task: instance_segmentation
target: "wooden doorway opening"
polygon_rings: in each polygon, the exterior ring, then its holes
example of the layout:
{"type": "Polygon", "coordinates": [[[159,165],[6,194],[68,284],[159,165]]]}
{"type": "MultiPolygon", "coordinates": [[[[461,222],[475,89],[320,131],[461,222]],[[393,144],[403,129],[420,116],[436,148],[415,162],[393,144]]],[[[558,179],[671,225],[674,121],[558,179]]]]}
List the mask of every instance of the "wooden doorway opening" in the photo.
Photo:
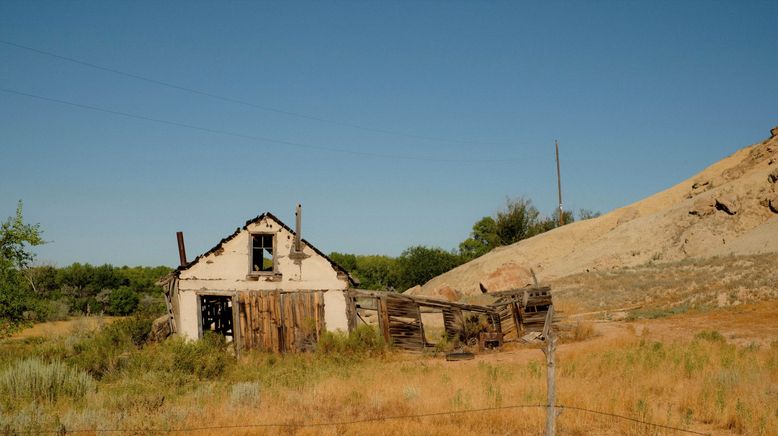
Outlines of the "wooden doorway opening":
{"type": "Polygon", "coordinates": [[[211,331],[222,335],[230,342],[234,341],[233,305],[232,296],[201,295],[199,303],[200,305],[200,336],[202,339],[204,332],[211,331]]]}

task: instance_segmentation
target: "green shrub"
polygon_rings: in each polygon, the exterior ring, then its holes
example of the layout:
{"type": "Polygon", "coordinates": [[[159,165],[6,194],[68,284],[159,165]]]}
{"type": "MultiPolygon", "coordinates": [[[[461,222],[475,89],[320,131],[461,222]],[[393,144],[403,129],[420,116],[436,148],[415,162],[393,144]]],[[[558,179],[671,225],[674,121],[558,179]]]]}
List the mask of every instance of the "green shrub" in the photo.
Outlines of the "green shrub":
{"type": "Polygon", "coordinates": [[[323,332],[317,346],[317,351],[326,354],[380,354],[384,352],[386,345],[383,339],[378,333],[376,329],[371,326],[365,325],[361,325],[347,335],[341,332],[323,332]]]}
{"type": "Polygon", "coordinates": [[[226,350],[226,342],[223,336],[207,331],[203,338],[198,341],[187,341],[180,338],[173,338],[166,343],[172,353],[172,359],[171,370],[184,374],[192,374],[201,379],[212,379],[221,375],[232,361],[226,350]]]}
{"type": "Polygon", "coordinates": [[[167,313],[164,297],[161,295],[143,295],[141,298],[135,313],[143,317],[156,318],[167,313]]]}
{"type": "Polygon", "coordinates": [[[139,317],[124,319],[113,323],[107,328],[111,329],[115,329],[122,334],[126,334],[135,346],[140,346],[146,343],[150,335],[153,321],[151,319],[139,317]]]}
{"type": "Polygon", "coordinates": [[[70,367],[59,361],[48,363],[33,358],[19,361],[0,373],[0,396],[8,407],[17,404],[22,400],[41,402],[53,402],[62,397],[66,397],[76,400],[83,398],[87,393],[96,391],[96,383],[88,374],[70,367]]]}
{"type": "Polygon", "coordinates": [[[69,318],[69,313],[70,307],[66,299],[62,298],[55,300],[46,301],[45,321],[60,321],[65,320],[69,318]]]}
{"type": "Polygon", "coordinates": [[[458,337],[449,338],[445,332],[440,335],[440,338],[434,347],[435,352],[449,352],[461,346],[460,338],[458,337]]]}
{"type": "Polygon", "coordinates": [[[120,369],[121,365],[129,352],[136,350],[145,343],[150,333],[152,320],[141,318],[130,318],[117,321],[76,341],[73,345],[72,351],[67,360],[100,379],[110,372],[120,369]]]}

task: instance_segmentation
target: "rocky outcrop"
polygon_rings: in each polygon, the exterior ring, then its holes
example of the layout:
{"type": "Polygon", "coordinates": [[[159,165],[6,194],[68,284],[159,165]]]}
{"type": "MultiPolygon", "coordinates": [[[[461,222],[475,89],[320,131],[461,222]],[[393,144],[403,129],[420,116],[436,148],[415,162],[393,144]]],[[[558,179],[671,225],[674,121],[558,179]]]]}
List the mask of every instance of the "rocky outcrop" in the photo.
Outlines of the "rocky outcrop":
{"type": "Polygon", "coordinates": [[[715,212],[716,208],[716,202],[711,198],[701,198],[696,200],[689,211],[689,214],[702,217],[706,216],[711,215],[715,212]]]}
{"type": "Polygon", "coordinates": [[[534,282],[532,272],[526,268],[513,262],[509,262],[502,265],[490,274],[483,280],[479,283],[489,292],[502,291],[504,290],[515,289],[531,286],[534,282]]]}
{"type": "Polygon", "coordinates": [[[774,213],[778,214],[778,193],[771,193],[766,200],[767,204],[767,207],[774,213]]]}
{"type": "Polygon", "coordinates": [[[445,286],[438,288],[434,291],[434,295],[432,297],[454,302],[455,301],[459,301],[462,297],[462,293],[455,289],[449,286],[445,286]]]}
{"type": "Polygon", "coordinates": [[[723,195],[715,200],[715,208],[728,214],[729,215],[735,215],[737,212],[737,201],[736,197],[729,195],[723,195]]]}
{"type": "Polygon", "coordinates": [[[776,183],[778,180],[778,168],[777,168],[771,172],[768,176],[768,179],[769,183],[776,183]]]}

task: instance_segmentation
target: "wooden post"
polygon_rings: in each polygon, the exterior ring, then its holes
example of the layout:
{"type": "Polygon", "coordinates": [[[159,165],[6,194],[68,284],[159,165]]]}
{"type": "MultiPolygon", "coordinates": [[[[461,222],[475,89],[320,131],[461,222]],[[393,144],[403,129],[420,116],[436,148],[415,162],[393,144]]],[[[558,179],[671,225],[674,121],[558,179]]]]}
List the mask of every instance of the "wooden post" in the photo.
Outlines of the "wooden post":
{"type": "Polygon", "coordinates": [[[421,315],[421,309],[419,305],[416,305],[416,314],[419,326],[419,332],[421,339],[421,351],[423,351],[425,347],[426,343],[425,335],[421,315]]]}
{"type": "Polygon", "coordinates": [[[558,141],[555,141],[556,165],[557,169],[558,187],[559,214],[559,225],[562,226],[564,225],[563,207],[562,200],[561,182],[560,167],[559,156],[558,141]]]}
{"type": "Polygon", "coordinates": [[[239,359],[242,346],[242,336],[241,332],[242,324],[240,320],[240,294],[236,292],[233,295],[231,299],[232,305],[232,311],[233,318],[232,320],[233,340],[234,350],[235,348],[236,359],[239,359]]]}
{"type": "Polygon", "coordinates": [[[386,345],[392,345],[392,343],[389,328],[389,322],[388,307],[385,296],[382,296],[376,299],[377,309],[378,309],[377,313],[379,321],[379,328],[383,335],[386,345]]]}
{"type": "Polygon", "coordinates": [[[543,337],[545,344],[543,351],[546,357],[547,365],[547,404],[546,431],[546,436],[556,436],[556,416],[557,416],[555,404],[555,354],[557,339],[558,339],[552,328],[553,316],[553,305],[550,304],[546,317],[543,333],[543,337]]]}

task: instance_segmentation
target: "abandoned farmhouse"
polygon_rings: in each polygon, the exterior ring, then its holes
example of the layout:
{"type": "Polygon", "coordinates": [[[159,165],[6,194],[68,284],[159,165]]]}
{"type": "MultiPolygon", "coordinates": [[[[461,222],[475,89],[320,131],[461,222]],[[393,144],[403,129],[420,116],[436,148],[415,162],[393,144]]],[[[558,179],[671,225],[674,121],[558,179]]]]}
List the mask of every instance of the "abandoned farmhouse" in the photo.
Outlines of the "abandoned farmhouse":
{"type": "Polygon", "coordinates": [[[426,321],[431,314],[438,315],[445,337],[465,340],[479,322],[483,331],[504,335],[506,340],[517,339],[528,329],[541,329],[551,298],[548,288],[529,288],[494,292],[494,305],[483,306],[384,292],[359,290],[358,281],[326,255],[301,237],[301,209],[297,206],[295,231],[270,213],[264,213],[248,221],[208,251],[187,262],[182,237],[179,232],[180,266],[160,281],[165,293],[170,331],[187,339],[200,339],[208,330],[224,335],[237,349],[259,349],[278,352],[304,351],[313,349],[323,331],[352,331],[362,324],[376,325],[386,342],[402,349],[421,350],[434,344],[436,338],[425,332],[422,313],[426,321]]]}

